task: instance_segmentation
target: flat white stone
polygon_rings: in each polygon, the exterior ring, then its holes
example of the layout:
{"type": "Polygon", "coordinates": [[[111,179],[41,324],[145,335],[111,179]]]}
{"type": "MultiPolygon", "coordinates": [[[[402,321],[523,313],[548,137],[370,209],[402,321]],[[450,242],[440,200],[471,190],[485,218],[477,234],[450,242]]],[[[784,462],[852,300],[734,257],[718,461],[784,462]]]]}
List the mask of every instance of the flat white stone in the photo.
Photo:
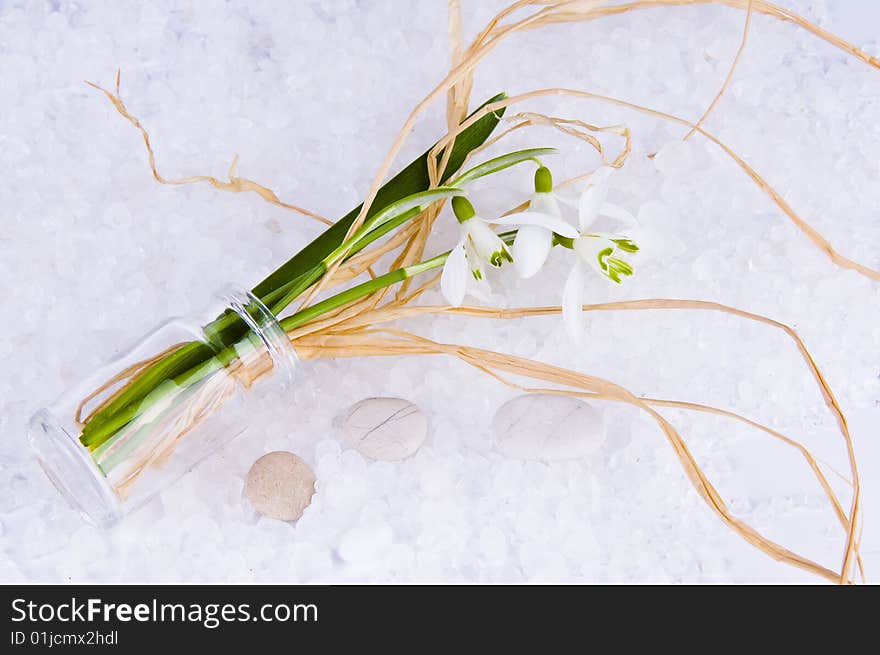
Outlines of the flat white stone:
{"type": "Polygon", "coordinates": [[[310,467],[295,454],[284,451],[275,451],[262,456],[250,468],[245,481],[245,495],[257,512],[268,517],[284,521],[292,521],[300,518],[311,502],[316,478],[310,467]]]}
{"type": "Polygon", "coordinates": [[[526,460],[554,461],[579,458],[595,453],[605,441],[606,435],[604,422],[600,413],[585,401],[573,397],[550,394],[525,394],[508,401],[494,415],[492,427],[498,450],[509,457],[526,460]]]}
{"type": "Polygon", "coordinates": [[[342,422],[342,429],[346,443],[369,459],[385,461],[398,461],[410,456],[417,451],[427,437],[427,417],[415,404],[400,398],[379,397],[365,399],[352,406],[342,422]]]}

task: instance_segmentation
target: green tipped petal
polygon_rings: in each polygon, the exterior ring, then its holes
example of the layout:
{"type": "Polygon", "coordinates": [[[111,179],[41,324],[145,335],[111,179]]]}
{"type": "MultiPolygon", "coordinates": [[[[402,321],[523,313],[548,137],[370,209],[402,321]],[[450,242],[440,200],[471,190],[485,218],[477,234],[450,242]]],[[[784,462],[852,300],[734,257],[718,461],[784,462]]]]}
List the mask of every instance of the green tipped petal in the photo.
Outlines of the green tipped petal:
{"type": "Polygon", "coordinates": [[[618,248],[626,252],[631,253],[635,253],[639,251],[639,247],[633,242],[627,238],[621,238],[617,239],[612,239],[612,242],[616,244],[618,248]]]}
{"type": "Polygon", "coordinates": [[[497,267],[502,266],[505,261],[512,262],[513,258],[505,244],[502,248],[492,253],[489,261],[492,266],[497,267]]]}
{"type": "Polygon", "coordinates": [[[460,224],[476,216],[475,215],[475,211],[469,200],[463,196],[453,196],[451,203],[453,211],[460,224]]]}
{"type": "Polygon", "coordinates": [[[553,184],[552,175],[549,169],[545,166],[541,166],[536,171],[534,179],[534,188],[537,193],[550,193],[553,188],[553,184]]]}

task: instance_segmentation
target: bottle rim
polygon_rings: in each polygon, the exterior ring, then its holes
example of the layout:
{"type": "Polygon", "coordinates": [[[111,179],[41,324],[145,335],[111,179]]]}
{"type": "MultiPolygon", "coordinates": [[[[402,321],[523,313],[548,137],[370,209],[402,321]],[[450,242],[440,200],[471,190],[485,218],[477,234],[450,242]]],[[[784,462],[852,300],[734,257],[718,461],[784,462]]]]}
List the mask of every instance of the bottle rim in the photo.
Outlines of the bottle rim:
{"type": "Polygon", "coordinates": [[[251,292],[238,286],[230,285],[217,295],[244,321],[254,334],[258,336],[265,346],[273,362],[273,367],[277,370],[279,382],[282,388],[286,388],[293,382],[299,358],[293,345],[277,318],[259,298],[251,292]]]}

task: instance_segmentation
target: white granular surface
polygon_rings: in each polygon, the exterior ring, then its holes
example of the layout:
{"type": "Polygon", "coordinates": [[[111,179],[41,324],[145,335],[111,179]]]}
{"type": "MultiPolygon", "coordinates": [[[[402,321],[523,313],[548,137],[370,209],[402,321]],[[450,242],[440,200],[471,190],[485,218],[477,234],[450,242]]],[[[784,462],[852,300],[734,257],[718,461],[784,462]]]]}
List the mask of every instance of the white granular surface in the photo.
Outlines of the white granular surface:
{"type": "MultiPolygon", "coordinates": [[[[0,581],[373,582],[397,581],[800,582],[815,579],[766,557],[731,533],[696,495],[659,428],[633,409],[603,405],[609,438],[593,457],[550,463],[510,460],[493,449],[492,413],[517,393],[461,363],[440,357],[329,361],[302,365],[298,391],[254,406],[253,430],[115,529],[104,534],[84,525],[54,491],[28,455],[24,428],[29,415],[160,319],[202,306],[212,291],[229,282],[253,284],[319,233],[320,225],[247,195],[230,195],[206,186],[164,187],[150,179],[141,138],[84,79],[110,85],[119,66],[127,105],[149,128],[165,175],[224,174],[234,153],[240,156],[239,173],[274,188],[282,198],[336,218],[359,202],[408,110],[440,79],[448,63],[445,2],[39,2],[0,1],[0,290],[3,330],[0,340],[0,581]],[[340,443],[332,420],[354,402],[370,396],[399,396],[417,403],[427,413],[432,431],[418,454],[400,463],[370,462],[340,443]],[[297,452],[318,476],[313,502],[296,525],[255,518],[242,499],[243,476],[256,458],[274,449],[297,452]]],[[[726,156],[698,137],[681,144],[682,127],[595,102],[560,99],[526,107],[599,125],[625,123],[634,134],[634,150],[611,195],[654,227],[672,230],[687,248],[680,256],[646,267],[620,289],[590,280],[590,300],[663,297],[714,300],[771,316],[797,327],[848,414],[861,462],[865,517],[862,551],[869,576],[880,567],[880,445],[880,284],[832,266],[726,156]]],[[[729,91],[706,126],[736,149],[844,254],[880,268],[880,127],[880,73],[790,25],[756,15],[748,48],[729,91]]],[[[477,344],[607,377],[641,394],[713,404],[739,412],[801,439],[838,470],[848,470],[842,440],[793,344],[769,328],[706,312],[645,312],[590,315],[585,347],[574,349],[556,316],[504,323],[449,317],[406,321],[406,328],[434,338],[477,344]]],[[[474,103],[499,92],[563,85],[607,93],[692,118],[698,117],[717,91],[740,40],[744,13],[720,7],[654,10],[517,36],[488,57],[476,77],[474,103]]],[[[843,553],[843,532],[800,455],[763,435],[727,420],[666,411],[736,514],[791,548],[836,569],[843,553]]],[[[546,270],[526,283],[495,277],[497,300],[513,306],[556,303],[571,260],[555,251],[546,270]]],[[[510,140],[509,148],[560,144],[568,149],[550,162],[559,178],[598,165],[596,154],[543,129],[510,140]]],[[[783,2],[834,30],[872,22],[838,18],[869,10],[872,3],[834,2],[836,14],[819,2],[783,2]]],[[[443,131],[440,105],[422,119],[397,164],[409,162],[443,131]]],[[[464,21],[470,37],[502,3],[464,1],[464,21]]],[[[448,248],[456,232],[448,216],[431,247],[448,248]]],[[[531,172],[520,168],[498,182],[527,190],[531,172]]],[[[877,41],[863,45],[877,56],[877,41]]]]}

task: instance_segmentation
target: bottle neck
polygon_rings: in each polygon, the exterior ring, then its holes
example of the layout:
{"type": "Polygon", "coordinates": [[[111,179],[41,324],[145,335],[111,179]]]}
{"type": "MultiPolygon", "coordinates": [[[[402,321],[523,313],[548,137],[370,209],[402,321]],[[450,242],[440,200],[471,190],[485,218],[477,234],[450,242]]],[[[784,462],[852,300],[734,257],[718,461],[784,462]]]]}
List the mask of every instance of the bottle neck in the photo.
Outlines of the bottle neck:
{"type": "Polygon", "coordinates": [[[233,347],[238,355],[245,355],[249,350],[252,355],[255,351],[260,355],[266,354],[271,361],[274,376],[280,386],[284,388],[292,384],[299,359],[290,339],[281,326],[276,316],[251,292],[241,288],[230,286],[217,294],[231,312],[235,314],[247,328],[245,336],[233,347]]]}

